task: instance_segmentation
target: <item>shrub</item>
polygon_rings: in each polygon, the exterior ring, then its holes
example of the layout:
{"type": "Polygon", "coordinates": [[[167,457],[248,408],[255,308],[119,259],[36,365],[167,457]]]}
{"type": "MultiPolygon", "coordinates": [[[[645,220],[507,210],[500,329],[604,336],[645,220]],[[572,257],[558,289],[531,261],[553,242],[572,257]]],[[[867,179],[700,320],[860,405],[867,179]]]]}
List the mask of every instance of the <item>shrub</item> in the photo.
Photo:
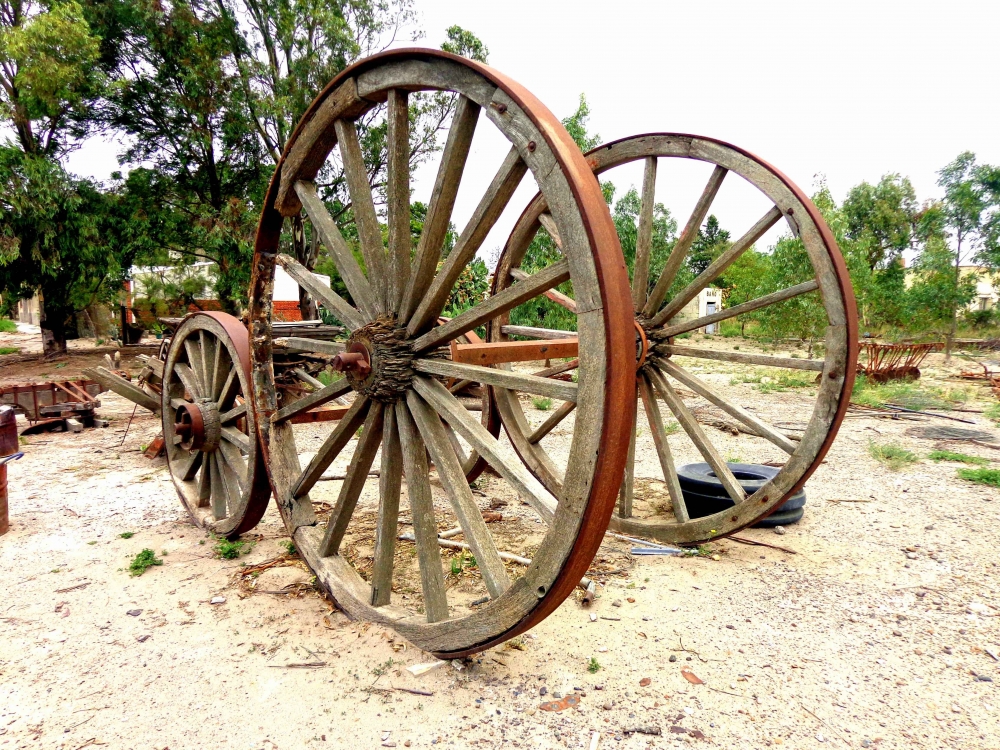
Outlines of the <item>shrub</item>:
{"type": "Polygon", "coordinates": [[[538,397],[532,399],[532,402],[535,409],[542,411],[546,411],[550,409],[553,402],[551,398],[545,397],[536,398],[538,397]]]}
{"type": "Polygon", "coordinates": [[[0,319],[0,332],[7,333],[12,333],[17,331],[17,326],[15,321],[7,319],[0,319]]]}

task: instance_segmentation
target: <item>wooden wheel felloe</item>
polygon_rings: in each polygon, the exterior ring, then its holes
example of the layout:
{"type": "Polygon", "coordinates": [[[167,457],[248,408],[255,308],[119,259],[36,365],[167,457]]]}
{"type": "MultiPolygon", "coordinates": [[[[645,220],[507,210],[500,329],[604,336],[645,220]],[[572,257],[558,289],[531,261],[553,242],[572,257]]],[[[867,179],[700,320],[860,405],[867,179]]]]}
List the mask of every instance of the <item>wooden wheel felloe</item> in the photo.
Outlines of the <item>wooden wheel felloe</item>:
{"type": "MultiPolygon", "coordinates": [[[[769,514],[804,484],[830,448],[849,402],[857,360],[857,325],[854,299],[846,266],[829,229],[811,201],[779,171],[746,152],[714,139],[678,134],[650,134],[625,139],[597,147],[586,156],[596,175],[625,164],[642,161],[644,174],[630,307],[636,324],[636,400],[642,404],[629,448],[628,463],[611,529],[673,543],[690,544],[733,533],[769,514]],[[799,359],[743,352],[722,342],[692,346],[677,337],[743,314],[798,299],[805,295],[819,296],[825,318],[824,359],[799,359]],[[706,315],[684,315],[684,308],[781,219],[803,243],[810,269],[797,283],[745,303],[706,315]],[[816,395],[803,433],[791,436],[767,422],[778,414],[758,403],[753,412],[720,392],[719,379],[711,370],[734,365],[743,370],[765,367],[817,376],[816,395]],[[668,297],[669,291],[723,183],[746,182],[767,200],[763,217],[691,282],[668,297]],[[661,268],[650,269],[656,174],[683,159],[707,163],[708,179],[700,193],[693,193],[694,211],[661,268]],[[729,468],[717,434],[704,429],[685,399],[698,398],[755,437],[746,438],[757,456],[782,468],[771,481],[748,497],[729,468]],[[691,520],[677,478],[678,442],[685,434],[689,441],[688,460],[708,462],[734,502],[730,510],[691,520]],[[653,480],[661,486],[660,502],[638,503],[635,496],[636,456],[659,471],[653,480]],[[663,417],[673,415],[679,429],[678,438],[669,438],[663,417]]],[[[544,438],[572,414],[575,405],[567,400],[539,425],[531,422],[516,395],[494,388],[496,405],[512,443],[534,475],[556,495],[569,473],[547,448],[544,438]]],[[[524,274],[519,268],[530,242],[543,227],[560,247],[566,244],[551,225],[542,198],[536,198],[516,224],[495,273],[494,294],[501,294],[524,274]]],[[[489,342],[504,342],[515,336],[543,339],[534,345],[552,344],[571,333],[514,326],[503,316],[491,324],[489,342]]],[[[576,302],[562,295],[550,293],[549,298],[573,311],[576,302]]]]}
{"type": "Polygon", "coordinates": [[[257,444],[255,417],[248,401],[251,378],[248,333],[240,321],[226,313],[204,312],[188,316],[175,332],[163,371],[161,415],[169,472],[182,502],[198,525],[222,536],[235,536],[254,527],[264,514],[270,495],[263,459],[257,444]]]}
{"type": "Polygon", "coordinates": [[[402,50],[372,57],[342,72],[314,101],[287,146],[268,193],[256,241],[250,311],[255,414],[272,485],[283,518],[301,553],[340,606],[356,617],[388,625],[426,651],[452,656],[472,653],[532,627],[556,607],[580,581],[606,529],[623,471],[633,400],[633,324],[627,308],[628,282],[614,228],[593,174],[561,124],[528,91],[484,65],[432,50],[402,50]],[[569,278],[577,291],[580,364],[577,383],[512,373],[462,360],[460,337],[524,301],[544,293],[569,278]],[[564,259],[442,324],[436,323],[463,267],[469,263],[529,171],[562,236],[573,239],[564,259]],[[575,433],[567,462],[571,475],[556,498],[527,472],[517,456],[493,437],[453,393],[465,381],[574,400],[586,428],[575,433]],[[340,365],[346,377],[279,410],[273,383],[270,326],[275,265],[279,264],[351,331],[340,365]],[[422,90],[453,95],[453,114],[421,236],[411,258],[408,102],[422,90]],[[475,130],[493,125],[511,146],[448,257],[441,262],[442,245],[475,130]],[[295,260],[278,252],[283,220],[304,209],[335,263],[354,304],[318,284],[295,260]],[[314,180],[335,146],[343,166],[367,274],[363,271],[320,198],[314,180]],[[355,122],[372,111],[388,121],[388,169],[385,221],[389,229],[386,249],[355,122]],[[478,453],[497,472],[490,489],[524,500],[507,504],[504,523],[518,527],[508,535],[488,528],[462,465],[466,451],[478,453]],[[449,525],[461,530],[475,560],[476,574],[447,580],[436,534],[449,525]],[[339,425],[295,423],[292,418],[341,394],[354,400],[339,425]],[[526,552],[510,547],[519,541],[531,546],[531,566],[506,568],[500,553],[526,552]],[[342,484],[316,483],[336,460],[345,464],[342,484]],[[396,542],[401,520],[414,541],[396,542]],[[379,479],[367,480],[371,467],[379,466],[379,479]],[[321,523],[313,504],[330,515],[321,523]],[[400,502],[404,481],[409,508],[400,502]],[[432,461],[438,481],[428,481],[432,461]]]}

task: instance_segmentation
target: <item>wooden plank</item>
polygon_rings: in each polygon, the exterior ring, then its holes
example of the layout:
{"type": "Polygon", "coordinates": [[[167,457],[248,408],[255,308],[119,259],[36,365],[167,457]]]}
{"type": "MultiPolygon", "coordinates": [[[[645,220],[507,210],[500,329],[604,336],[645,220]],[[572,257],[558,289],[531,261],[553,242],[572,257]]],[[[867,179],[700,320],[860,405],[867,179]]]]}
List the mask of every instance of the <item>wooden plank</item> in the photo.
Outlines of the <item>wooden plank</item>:
{"type": "Polygon", "coordinates": [[[178,377],[191,399],[194,400],[203,397],[200,384],[193,370],[185,363],[177,362],[174,366],[173,371],[178,377]]]}
{"type": "Polygon", "coordinates": [[[235,477],[241,491],[245,491],[248,487],[248,465],[246,460],[236,446],[226,441],[221,441],[219,448],[219,452],[235,477]]]}
{"type": "MultiPolygon", "coordinates": [[[[549,289],[543,293],[548,299],[561,306],[573,313],[577,313],[577,306],[575,300],[555,289],[549,289]]],[[[522,281],[531,278],[529,274],[518,268],[510,270],[510,274],[516,281],[522,281]]]]}
{"type": "Polygon", "coordinates": [[[672,457],[658,402],[650,382],[643,373],[639,379],[639,391],[650,428],[658,458],[671,501],[675,519],[679,523],[685,523],[690,520],[677,473],[675,463],[672,457]]]}
{"type": "Polygon", "coordinates": [[[460,462],[452,449],[439,416],[414,390],[407,391],[407,405],[434,463],[439,478],[450,499],[453,511],[472,550],[490,596],[496,600],[510,587],[510,581],[491,535],[466,479],[460,462]]]}
{"type": "Polygon", "coordinates": [[[404,470],[406,475],[407,489],[411,513],[426,616],[428,623],[448,619],[448,607],[441,558],[437,543],[437,529],[430,485],[428,479],[427,451],[404,401],[397,401],[395,406],[404,470]]]}
{"type": "Polygon", "coordinates": [[[568,401],[562,404],[537,428],[527,437],[529,444],[536,444],[548,434],[566,418],[576,407],[576,402],[568,401]]]}
{"type": "Polygon", "coordinates": [[[360,437],[351,460],[336,503],[331,513],[323,540],[318,551],[321,556],[326,557],[339,554],[339,550],[367,478],[376,453],[382,440],[383,429],[384,405],[380,402],[372,402],[360,437]]]}
{"type": "Polygon", "coordinates": [[[516,362],[537,361],[556,358],[577,357],[579,349],[578,338],[537,341],[508,341],[477,344],[451,344],[452,361],[462,363],[485,365],[516,362]]]}
{"type": "MultiPolygon", "coordinates": [[[[318,195],[316,185],[311,182],[297,182],[295,189],[309,218],[334,262],[356,306],[360,307],[371,319],[378,315],[378,308],[375,302],[375,294],[369,281],[365,276],[351,250],[325,205],[318,195]]],[[[294,278],[302,284],[298,277],[294,278]]]]}
{"type": "Polygon", "coordinates": [[[389,311],[393,313],[397,312],[407,285],[410,272],[411,236],[410,211],[410,180],[409,161],[410,155],[408,95],[406,91],[395,89],[388,92],[387,124],[388,128],[387,179],[388,183],[386,191],[387,207],[389,270],[387,281],[387,300],[389,311]]]}
{"type": "Polygon", "coordinates": [[[452,340],[482,325],[563,282],[570,278],[569,261],[564,259],[553,264],[521,281],[517,282],[445,323],[434,328],[413,342],[413,349],[417,352],[452,340]]]}
{"type": "Polygon", "coordinates": [[[527,472],[523,463],[513,451],[493,437],[477,419],[472,418],[463,405],[439,382],[430,378],[416,377],[413,386],[421,396],[452,428],[458,432],[481,457],[512,485],[522,499],[530,505],[549,524],[554,517],[557,500],[545,489],[541,483],[527,472]]]}
{"type": "Polygon", "coordinates": [[[337,421],[343,418],[350,411],[348,406],[334,406],[329,407],[322,407],[296,415],[287,421],[292,424],[304,424],[337,421]]]}
{"type": "Polygon", "coordinates": [[[519,336],[535,339],[564,339],[577,336],[577,332],[557,329],[550,329],[526,326],[512,325],[505,325],[501,327],[501,332],[506,335],[519,336]]]}
{"type": "Polygon", "coordinates": [[[110,390],[154,413],[159,413],[161,405],[159,400],[147,393],[139,387],[101,366],[87,368],[82,371],[87,377],[100,383],[105,389],[110,390]]]}
{"type": "Polygon", "coordinates": [[[230,516],[230,511],[238,510],[240,494],[235,478],[231,476],[227,465],[220,451],[216,452],[210,455],[213,462],[213,492],[212,501],[213,515],[217,521],[230,516]]]}
{"type": "Polygon", "coordinates": [[[330,401],[352,390],[351,384],[345,377],[332,383],[289,404],[276,412],[272,418],[272,423],[277,424],[290,419],[330,401]]]}
{"type": "Polygon", "coordinates": [[[251,445],[250,439],[247,435],[233,427],[226,426],[221,428],[221,435],[222,439],[232,443],[244,453],[249,453],[251,445]]]}
{"type": "Polygon", "coordinates": [[[273,339],[273,347],[283,349],[287,351],[308,352],[333,355],[340,354],[345,350],[346,346],[345,342],[340,342],[297,337],[284,337],[273,339]]]}
{"type": "Polygon", "coordinates": [[[247,405],[245,402],[235,406],[230,410],[220,413],[220,424],[225,425],[238,419],[245,417],[247,413],[247,405]]]}
{"type": "Polygon", "coordinates": [[[385,299],[387,288],[387,261],[383,244],[381,230],[374,204],[367,166],[364,160],[356,127],[353,121],[341,119],[334,123],[339,148],[344,169],[344,173],[352,203],[352,209],[369,280],[378,314],[386,313],[385,299]]]}
{"type": "Polygon", "coordinates": [[[291,277],[316,300],[330,310],[348,329],[353,331],[365,325],[368,320],[364,314],[352,306],[338,294],[330,288],[322,284],[300,263],[289,255],[279,254],[276,259],[291,277]]]}
{"type": "Polygon", "coordinates": [[[699,329],[717,322],[739,316],[818,289],[819,285],[815,279],[773,293],[721,311],[688,321],[683,322],[662,329],[661,334],[670,337],[686,332],[699,329]]]}
{"type": "Polygon", "coordinates": [[[725,167],[716,166],[685,227],[682,234],[675,244],[661,274],[642,311],[647,318],[652,318],[662,304],[670,287],[702,225],[728,171],[725,167]]]}
{"type": "Polygon", "coordinates": [[[755,430],[787,453],[792,454],[798,445],[771,426],[743,408],[729,402],[709,387],[706,383],[669,360],[656,358],[656,363],[664,372],[705,398],[739,421],[755,430]]]}
{"type": "Polygon", "coordinates": [[[706,287],[720,275],[762,236],[783,217],[779,208],[773,206],[754,226],[714,261],[690,284],[673,298],[651,321],[652,325],[657,326],[662,324],[678,313],[706,287]]]}
{"type": "Polygon", "coordinates": [[[691,440],[710,466],[729,496],[738,504],[746,498],[746,494],[725,461],[705,434],[695,417],[659,371],[654,369],[649,369],[645,372],[691,440]]]}
{"type": "Polygon", "coordinates": [[[527,170],[527,166],[520,156],[516,147],[512,147],[452,250],[419,303],[407,326],[409,336],[416,336],[435,321],[443,309],[460,274],[471,261],[508,203],[527,170]]]}
{"type": "Polygon", "coordinates": [[[205,454],[201,451],[188,452],[176,458],[171,459],[171,469],[174,476],[185,482],[192,480],[195,476],[202,463],[205,454]]]}
{"type": "Polygon", "coordinates": [[[575,369],[579,368],[579,359],[573,359],[567,362],[543,369],[532,374],[537,377],[551,377],[575,369]]]}
{"type": "Polygon", "coordinates": [[[824,367],[824,362],[820,360],[786,358],[730,351],[706,349],[666,344],[659,344],[655,348],[656,353],[666,355],[683,356],[720,361],[736,362],[745,364],[814,371],[822,371],[824,367]]]}
{"type": "Polygon", "coordinates": [[[415,255],[415,259],[400,308],[399,321],[408,321],[433,281],[451,218],[457,193],[460,185],[480,112],[480,106],[464,96],[459,96],[432,192],[423,228],[415,255]]]}
{"type": "Polygon", "coordinates": [[[507,370],[440,360],[420,359],[413,362],[412,366],[414,370],[425,373],[470,380],[470,381],[567,401],[577,401],[577,383],[556,380],[515,373],[507,370]]]}
{"type": "Polygon", "coordinates": [[[632,286],[633,305],[636,312],[641,312],[646,303],[649,278],[649,269],[652,239],[653,217],[655,201],[655,185],[657,170],[657,157],[652,156],[645,158],[643,186],[636,246],[632,286]]]}
{"type": "Polygon", "coordinates": [[[201,471],[198,481],[197,507],[208,507],[213,493],[213,485],[214,463],[212,454],[206,453],[202,461],[201,471]]]}
{"type": "Polygon", "coordinates": [[[333,431],[325,440],[306,468],[293,483],[291,494],[292,498],[300,498],[305,495],[353,437],[366,417],[371,403],[368,398],[359,394],[348,412],[333,431]]]}

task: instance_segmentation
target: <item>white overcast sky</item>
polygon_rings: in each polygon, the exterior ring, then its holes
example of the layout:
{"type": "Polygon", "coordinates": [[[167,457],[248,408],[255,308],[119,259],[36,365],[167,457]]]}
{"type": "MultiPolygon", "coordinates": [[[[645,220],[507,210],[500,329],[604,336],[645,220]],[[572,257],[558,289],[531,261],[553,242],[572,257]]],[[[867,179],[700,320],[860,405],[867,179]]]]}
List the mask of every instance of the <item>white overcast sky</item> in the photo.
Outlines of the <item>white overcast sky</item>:
{"type": "MultiPolygon", "coordinates": [[[[561,119],[575,110],[580,93],[586,93],[592,111],[590,128],[606,141],[637,133],[667,131],[707,135],[734,143],[771,162],[811,194],[817,175],[824,175],[835,197],[841,201],[851,186],[895,171],[911,178],[921,201],[939,195],[935,172],[964,150],[974,151],[982,162],[1000,164],[1000,2],[965,0],[934,1],[838,0],[834,2],[731,0],[692,2],[634,0],[555,2],[544,0],[417,0],[426,46],[439,47],[447,27],[455,23],[477,34],[489,48],[490,64],[528,88],[561,119]]],[[[483,121],[454,215],[460,229],[506,150],[483,121]]],[[[708,172],[661,168],[656,190],[683,224],[708,172]]],[[[719,194],[723,225],[738,235],[760,215],[758,201],[734,188],[733,194],[719,194]]],[[[71,170],[103,179],[115,168],[115,146],[93,143],[70,159],[71,170]]],[[[414,198],[427,200],[434,171],[425,169],[414,177],[414,198]]],[[[640,171],[611,172],[620,192],[641,181],[640,171]]],[[[508,216],[486,242],[485,250],[502,243],[511,220],[508,216]]],[[[531,191],[527,186],[515,200],[518,213],[531,191]]]]}

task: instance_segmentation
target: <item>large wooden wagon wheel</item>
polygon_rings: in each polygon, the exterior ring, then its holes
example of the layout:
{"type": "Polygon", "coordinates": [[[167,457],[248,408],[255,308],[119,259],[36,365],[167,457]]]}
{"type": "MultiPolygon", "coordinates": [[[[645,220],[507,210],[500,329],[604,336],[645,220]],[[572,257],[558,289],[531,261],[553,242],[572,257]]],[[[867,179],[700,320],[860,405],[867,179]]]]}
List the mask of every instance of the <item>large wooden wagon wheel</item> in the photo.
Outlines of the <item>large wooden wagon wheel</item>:
{"type": "Polygon", "coordinates": [[[527,629],[550,613],[581,580],[603,536],[620,485],[634,405],[633,335],[627,276],[614,228],[593,174],[559,121],[524,88],[485,66],[435,50],[404,50],[379,55],[356,64],[334,79],[313,103],[289,141],[269,190],[256,241],[251,305],[254,405],[273,490],[285,521],[305,559],[342,608],[357,617],[386,624],[426,651],[453,656],[475,652],[527,629]],[[573,241],[564,259],[440,325],[436,323],[463,268],[471,261],[518,186],[530,171],[561,233],[573,241]],[[453,394],[466,381],[576,401],[587,428],[576,431],[568,458],[571,479],[554,498],[453,394]],[[275,264],[279,264],[349,328],[350,337],[338,363],[347,377],[279,411],[272,379],[270,324],[275,264]],[[580,303],[579,382],[569,383],[472,364],[518,358],[517,348],[458,342],[465,333],[571,278],[580,303]],[[454,95],[453,113],[419,243],[411,254],[408,100],[419,90],[454,95]],[[441,262],[443,242],[476,128],[494,126],[511,145],[449,256],[441,262]],[[355,304],[320,285],[294,260],[278,253],[283,220],[304,209],[334,260],[355,304]],[[496,539],[462,467],[467,449],[480,455],[501,477],[490,481],[524,501],[505,508],[523,532],[496,539]],[[357,119],[376,109],[388,122],[387,251],[356,127],[357,119]],[[366,273],[361,268],[320,197],[314,180],[335,146],[344,169],[366,273]],[[460,529],[475,561],[474,573],[456,582],[455,563],[445,572],[437,534],[449,525],[460,529]],[[339,394],[354,398],[349,412],[336,426],[292,424],[293,416],[339,394]],[[345,465],[342,484],[316,483],[336,460],[345,465]],[[502,553],[530,553],[530,567],[505,566],[502,553]],[[313,506],[329,491],[329,520],[320,524],[313,506]],[[396,543],[400,525],[414,540],[396,543]],[[400,505],[401,485],[405,481],[409,508],[400,505]],[[379,479],[366,479],[373,464],[380,468],[379,479]]]}
{"type": "MultiPolygon", "coordinates": [[[[637,380],[634,398],[641,403],[612,529],[672,543],[691,544],[732,533],[768,515],[805,483],[832,444],[849,402],[857,359],[857,326],[854,297],[845,263],[831,233],[815,206],[785,175],[747,152],[714,139],[678,134],[648,134],[601,145],[586,155],[595,175],[638,160],[645,164],[630,307],[635,316],[637,380]],[[825,319],[825,359],[800,359],[742,352],[722,339],[693,347],[675,337],[745,314],[798,299],[803,295],[818,295],[825,319]],[[685,307],[772,227],[781,220],[803,244],[811,267],[795,285],[711,314],[685,315],[685,307]],[[768,423],[774,413],[758,405],[754,412],[719,392],[718,375],[712,383],[712,367],[722,365],[749,371],[764,366],[818,376],[815,398],[809,413],[803,408],[795,418],[807,423],[801,435],[788,433],[768,423]],[[723,182],[745,181],[766,197],[769,206],[760,219],[687,286],[667,296],[723,182]],[[707,181],[684,228],[661,269],[650,270],[656,172],[679,158],[706,162],[707,181]],[[748,497],[716,442],[720,433],[703,428],[682,395],[700,398],[757,437],[749,438],[747,448],[758,453],[748,460],[782,466],[775,478],[748,497]],[[694,449],[687,460],[706,461],[734,503],[730,510],[690,519],[677,477],[677,442],[685,433],[694,449]],[[654,457],[664,491],[659,502],[634,503],[635,456],[654,457]],[[676,420],[677,438],[668,438],[664,417],[671,415],[676,420]]],[[[518,395],[494,387],[496,406],[514,447],[537,478],[555,495],[571,473],[548,447],[546,438],[574,411],[574,402],[564,402],[545,421],[530,420],[518,395]]],[[[551,223],[543,197],[537,197],[520,218],[499,261],[493,292],[501,295],[525,274],[520,268],[528,246],[539,230],[547,230],[561,249],[570,245],[551,223]]],[[[512,336],[535,338],[543,345],[573,334],[562,331],[511,326],[507,314],[491,323],[489,342],[507,341],[512,336]]],[[[549,298],[574,312],[580,301],[551,291],[549,298]]],[[[576,429],[587,423],[576,416],[576,429]]]]}
{"type": "Polygon", "coordinates": [[[271,494],[262,454],[258,448],[255,417],[248,403],[251,378],[249,339],[246,327],[235,317],[219,312],[203,312],[188,316],[174,334],[163,371],[161,415],[169,472],[182,502],[197,524],[219,535],[232,537],[253,528],[264,514],[271,494]]]}

